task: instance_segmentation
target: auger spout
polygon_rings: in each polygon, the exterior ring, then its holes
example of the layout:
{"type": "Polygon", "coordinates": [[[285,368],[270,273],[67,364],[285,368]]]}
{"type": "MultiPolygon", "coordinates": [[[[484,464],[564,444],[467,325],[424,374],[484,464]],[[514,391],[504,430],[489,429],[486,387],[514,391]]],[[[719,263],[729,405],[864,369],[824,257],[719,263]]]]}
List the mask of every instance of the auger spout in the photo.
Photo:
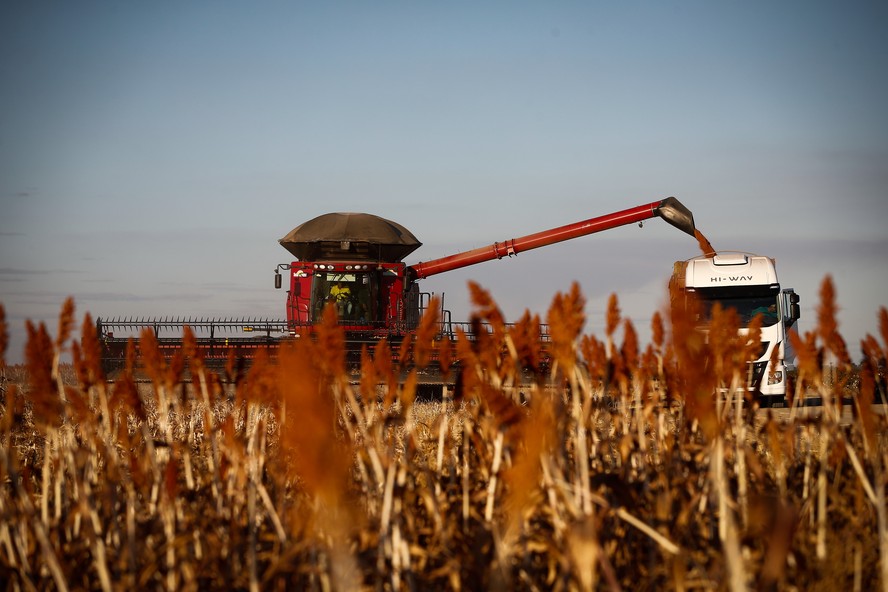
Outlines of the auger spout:
{"type": "Polygon", "coordinates": [[[677,228],[693,236],[695,228],[692,213],[673,196],[662,200],[579,222],[492,244],[488,246],[416,264],[411,266],[418,279],[487,261],[514,255],[524,251],[545,246],[628,224],[640,222],[653,217],[658,216],[677,228]]]}
{"type": "Polygon", "coordinates": [[[655,209],[655,214],[664,219],[667,223],[692,236],[695,236],[695,226],[692,212],[685,207],[679,200],[674,197],[668,197],[660,202],[660,203],[655,209]]]}

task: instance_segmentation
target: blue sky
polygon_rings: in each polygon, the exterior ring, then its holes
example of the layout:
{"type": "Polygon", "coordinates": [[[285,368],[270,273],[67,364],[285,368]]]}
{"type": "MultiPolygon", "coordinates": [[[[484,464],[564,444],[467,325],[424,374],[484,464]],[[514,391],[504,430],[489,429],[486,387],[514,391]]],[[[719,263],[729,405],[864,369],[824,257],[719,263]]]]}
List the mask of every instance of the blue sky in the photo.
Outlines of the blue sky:
{"type": "MultiPolygon", "coordinates": [[[[888,8],[879,2],[727,1],[713,2],[79,2],[3,3],[0,8],[0,296],[13,327],[9,362],[21,361],[25,318],[54,322],[64,297],[74,295],[80,315],[192,315],[284,317],[284,293],[273,289],[273,268],[291,257],[276,241],[303,221],[331,211],[366,211],[406,225],[424,244],[407,262],[424,260],[674,196],[693,211],[697,225],[718,249],[751,251],[776,257],[782,282],[802,293],[802,331],[811,330],[820,282],[828,274],[835,279],[841,308],[840,327],[853,353],[866,332],[877,334],[877,308],[888,305],[888,25],[888,8]]],[[[658,219],[642,228],[627,227],[424,280],[423,289],[443,293],[456,319],[468,317],[466,281],[473,278],[490,290],[511,320],[527,309],[544,313],[553,295],[578,280],[588,301],[588,331],[601,333],[607,297],[614,292],[645,340],[650,314],[663,306],[672,262],[698,255],[697,243],[658,219]]]]}

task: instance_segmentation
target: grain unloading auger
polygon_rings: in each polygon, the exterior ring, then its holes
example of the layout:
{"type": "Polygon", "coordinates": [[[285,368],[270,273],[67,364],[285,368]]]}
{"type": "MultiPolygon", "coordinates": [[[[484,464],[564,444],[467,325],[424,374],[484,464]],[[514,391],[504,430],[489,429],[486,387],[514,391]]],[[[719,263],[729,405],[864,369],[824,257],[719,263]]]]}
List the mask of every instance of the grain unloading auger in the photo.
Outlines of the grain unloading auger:
{"type": "MultiPolygon", "coordinates": [[[[333,213],[320,216],[298,226],[279,241],[297,260],[286,264],[279,264],[275,270],[275,288],[282,288],[284,271],[289,277],[285,320],[223,319],[99,319],[97,323],[100,336],[105,344],[106,369],[122,368],[127,337],[114,337],[114,331],[137,333],[146,328],[153,329],[164,352],[170,356],[181,344],[181,331],[186,324],[195,331],[199,347],[206,361],[223,363],[231,356],[248,360],[261,348],[275,348],[288,339],[311,337],[328,303],[335,307],[352,353],[358,353],[365,344],[371,346],[381,340],[398,341],[415,329],[432,296],[419,290],[418,281],[430,276],[496,259],[514,256],[522,252],[657,217],[693,236],[695,231],[692,213],[673,196],[662,200],[432,260],[409,265],[402,260],[422,245],[410,231],[397,223],[371,214],[353,213],[333,213]]],[[[441,333],[451,333],[454,325],[442,304],[441,333]]]]}
{"type": "Polygon", "coordinates": [[[672,196],[663,200],[595,218],[512,239],[469,251],[439,258],[425,263],[420,262],[410,267],[418,279],[487,261],[515,255],[521,252],[584,236],[624,225],[643,221],[658,216],[677,228],[693,236],[695,232],[693,214],[672,196]]]}

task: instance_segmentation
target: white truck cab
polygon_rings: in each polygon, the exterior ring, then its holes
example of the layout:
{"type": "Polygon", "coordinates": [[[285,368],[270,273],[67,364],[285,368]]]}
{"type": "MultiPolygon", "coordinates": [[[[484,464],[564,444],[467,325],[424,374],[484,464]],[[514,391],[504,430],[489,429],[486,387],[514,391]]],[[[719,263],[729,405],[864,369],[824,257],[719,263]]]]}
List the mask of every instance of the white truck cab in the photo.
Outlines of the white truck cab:
{"type": "Polygon", "coordinates": [[[740,316],[742,333],[755,316],[762,314],[761,349],[758,358],[750,361],[750,368],[748,389],[757,395],[762,406],[785,406],[790,374],[796,369],[787,333],[800,317],[799,296],[790,288],[781,288],[777,275],[775,261],[769,257],[743,252],[721,252],[674,263],[673,280],[688,293],[694,293],[702,305],[700,324],[704,332],[712,306],[717,302],[724,308],[734,308],[740,316]],[[776,367],[771,368],[771,360],[776,348],[776,367]]]}

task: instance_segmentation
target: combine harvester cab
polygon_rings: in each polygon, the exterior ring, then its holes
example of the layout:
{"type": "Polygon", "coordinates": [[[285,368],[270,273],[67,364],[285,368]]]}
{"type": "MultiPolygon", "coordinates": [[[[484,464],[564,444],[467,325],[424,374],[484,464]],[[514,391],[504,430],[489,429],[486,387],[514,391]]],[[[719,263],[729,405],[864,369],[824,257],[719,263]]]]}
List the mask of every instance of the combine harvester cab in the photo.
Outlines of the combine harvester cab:
{"type": "Polygon", "coordinates": [[[672,280],[680,290],[697,298],[701,307],[700,329],[705,331],[712,308],[717,302],[724,308],[732,308],[737,311],[741,322],[741,334],[746,331],[745,327],[758,315],[762,315],[761,346],[759,357],[751,361],[747,387],[759,400],[762,407],[785,405],[791,377],[795,369],[788,333],[800,316],[799,297],[792,288],[781,288],[777,275],[775,260],[769,257],[742,252],[718,252],[675,263],[672,280]],[[772,356],[776,363],[772,368],[772,356]]]}
{"type": "Polygon", "coordinates": [[[423,307],[417,287],[410,280],[407,265],[401,260],[422,245],[410,231],[397,223],[374,215],[362,213],[332,213],[317,217],[295,228],[278,242],[298,259],[288,264],[279,264],[275,272],[275,287],[279,289],[283,283],[282,270],[289,273],[289,287],[286,300],[287,326],[290,337],[300,337],[311,334],[321,319],[327,304],[334,305],[341,326],[346,330],[350,341],[372,340],[404,334],[416,326],[423,307]]]}

